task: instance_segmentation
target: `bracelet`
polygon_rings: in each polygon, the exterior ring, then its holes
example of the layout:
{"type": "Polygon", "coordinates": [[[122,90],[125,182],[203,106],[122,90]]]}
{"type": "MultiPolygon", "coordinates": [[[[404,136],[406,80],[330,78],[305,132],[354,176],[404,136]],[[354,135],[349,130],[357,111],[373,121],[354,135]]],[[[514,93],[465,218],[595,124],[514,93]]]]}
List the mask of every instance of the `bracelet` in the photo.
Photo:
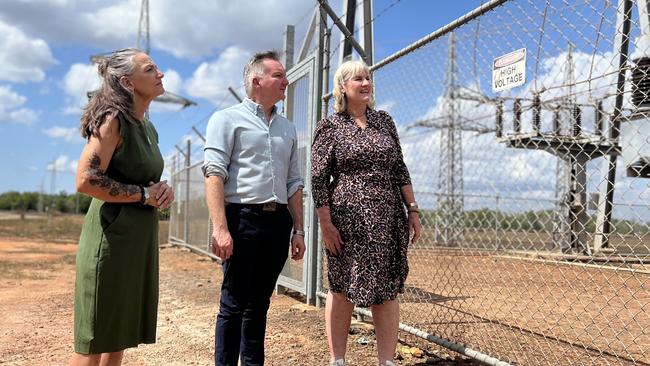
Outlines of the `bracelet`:
{"type": "Polygon", "coordinates": [[[141,185],[139,186],[141,195],[140,202],[141,205],[144,205],[146,201],[145,194],[145,190],[144,186],[141,185]]]}
{"type": "Polygon", "coordinates": [[[293,235],[303,236],[303,237],[305,236],[305,232],[304,230],[300,230],[294,229],[292,232],[293,235]]]}
{"type": "Polygon", "coordinates": [[[419,212],[419,207],[417,203],[415,202],[411,202],[406,204],[408,212],[409,211],[414,211],[419,212]]]}
{"type": "Polygon", "coordinates": [[[409,202],[411,203],[406,203],[407,209],[407,210],[409,213],[414,212],[419,214],[419,207],[417,203],[415,202],[409,202]]]}

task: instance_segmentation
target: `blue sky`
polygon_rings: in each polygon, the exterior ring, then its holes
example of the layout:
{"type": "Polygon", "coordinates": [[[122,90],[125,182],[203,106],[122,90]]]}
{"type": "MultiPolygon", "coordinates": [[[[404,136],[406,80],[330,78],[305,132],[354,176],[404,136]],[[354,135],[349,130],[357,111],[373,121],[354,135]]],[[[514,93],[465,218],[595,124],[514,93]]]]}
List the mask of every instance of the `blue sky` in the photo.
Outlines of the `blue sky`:
{"type": "MultiPolygon", "coordinates": [[[[26,191],[74,191],[74,173],[78,157],[84,143],[78,132],[79,117],[85,101],[85,92],[98,87],[96,71],[89,61],[90,55],[135,45],[140,7],[140,0],[17,0],[3,3],[0,11],[0,97],[0,193],[11,190],[26,191]],[[57,173],[55,178],[51,171],[54,163],[57,173]]],[[[182,6],[171,0],[154,0],[150,4],[152,56],[166,75],[164,81],[166,89],[190,98],[199,104],[183,110],[171,105],[152,104],[150,117],[159,131],[161,152],[167,157],[175,150],[174,145],[191,132],[191,126],[205,121],[212,111],[235,103],[226,88],[230,85],[243,95],[240,78],[242,66],[252,51],[282,47],[282,34],[285,24],[296,24],[296,48],[300,45],[316,1],[304,0],[184,1],[182,6]]],[[[482,1],[375,0],[374,11],[378,16],[374,24],[376,60],[385,57],[480,5],[482,1]]],[[[337,14],[342,12],[340,1],[330,1],[337,14]]]]}

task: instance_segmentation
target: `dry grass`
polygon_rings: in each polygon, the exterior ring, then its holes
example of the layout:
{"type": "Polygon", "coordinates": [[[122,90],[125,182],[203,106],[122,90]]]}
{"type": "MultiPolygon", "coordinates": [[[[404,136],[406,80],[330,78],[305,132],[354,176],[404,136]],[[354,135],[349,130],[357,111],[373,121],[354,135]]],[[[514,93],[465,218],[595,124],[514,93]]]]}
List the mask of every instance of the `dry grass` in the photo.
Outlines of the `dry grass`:
{"type": "MultiPolygon", "coordinates": [[[[14,215],[5,215],[0,221],[0,237],[28,239],[32,241],[42,241],[59,243],[77,243],[82,229],[84,219],[84,215],[61,215],[57,216],[39,215],[29,215],[24,219],[20,219],[18,214],[14,215]]],[[[161,244],[167,243],[168,239],[169,221],[160,221],[159,226],[159,240],[161,244]]]]}
{"type": "Polygon", "coordinates": [[[0,237],[28,238],[32,240],[54,242],[77,242],[83,223],[83,215],[73,215],[51,216],[43,215],[41,216],[34,216],[26,219],[12,218],[0,220],[0,237]]]}

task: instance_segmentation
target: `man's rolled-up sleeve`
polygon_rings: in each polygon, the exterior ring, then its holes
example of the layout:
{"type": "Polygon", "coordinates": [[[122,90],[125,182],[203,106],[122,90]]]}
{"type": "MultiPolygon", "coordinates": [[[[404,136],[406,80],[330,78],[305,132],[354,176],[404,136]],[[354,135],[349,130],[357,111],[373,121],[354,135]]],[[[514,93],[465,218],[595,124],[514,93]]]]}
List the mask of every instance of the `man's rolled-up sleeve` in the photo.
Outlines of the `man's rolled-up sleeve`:
{"type": "Polygon", "coordinates": [[[291,197],[297,190],[304,188],[304,183],[303,179],[300,174],[299,163],[298,148],[297,133],[294,125],[294,136],[289,165],[289,168],[287,182],[287,197],[291,197]]]}
{"type": "Polygon", "coordinates": [[[224,181],[228,179],[228,168],[230,161],[234,143],[234,132],[227,116],[222,112],[216,112],[209,120],[206,130],[206,140],[204,150],[204,160],[202,170],[205,177],[214,176],[218,176],[223,177],[224,181]]]}

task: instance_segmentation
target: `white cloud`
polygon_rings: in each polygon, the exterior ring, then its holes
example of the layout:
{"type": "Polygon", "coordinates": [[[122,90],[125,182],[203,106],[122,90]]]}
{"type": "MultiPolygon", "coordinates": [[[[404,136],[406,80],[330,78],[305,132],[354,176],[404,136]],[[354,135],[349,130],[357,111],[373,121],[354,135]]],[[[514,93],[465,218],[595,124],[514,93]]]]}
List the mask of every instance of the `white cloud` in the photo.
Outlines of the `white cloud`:
{"type": "MultiPolygon", "coordinates": [[[[93,28],[89,30],[92,37],[100,41],[115,42],[122,44],[134,43],[135,37],[137,34],[140,5],[141,1],[133,0],[128,0],[104,7],[99,6],[92,10],[84,13],[79,16],[85,25],[89,25],[93,28]]],[[[154,2],[152,8],[156,8],[158,4],[154,2]]]]}
{"type": "Polygon", "coordinates": [[[0,81],[19,82],[39,82],[43,80],[45,76],[45,69],[56,63],[47,43],[43,40],[29,37],[19,29],[0,20],[0,66],[0,81]]]}
{"type": "Polygon", "coordinates": [[[222,0],[218,1],[186,0],[181,8],[174,0],[160,0],[151,9],[151,19],[158,20],[151,23],[151,31],[154,45],[179,57],[187,57],[192,58],[211,54],[214,50],[236,44],[245,49],[256,49],[279,48],[282,44],[282,35],[286,24],[292,24],[298,17],[314,6],[313,2],[301,0],[233,1],[222,0]],[[178,22],[178,18],[185,21],[178,22]]]}
{"type": "Polygon", "coordinates": [[[55,170],[57,172],[62,173],[60,172],[69,173],[76,173],[77,165],[79,160],[72,160],[66,155],[59,155],[54,161],[54,162],[47,165],[47,171],[51,171],[55,170]]]}
{"type": "Polygon", "coordinates": [[[70,127],[54,126],[47,129],[40,130],[45,134],[51,137],[56,138],[60,138],[67,142],[81,142],[84,140],[80,136],[79,127],[70,127]]]}
{"type": "Polygon", "coordinates": [[[180,93],[182,84],[182,79],[178,72],[172,69],[167,69],[164,73],[163,83],[165,90],[174,93],[180,93]]]}
{"type": "Polygon", "coordinates": [[[217,59],[211,62],[205,62],[200,64],[194,72],[192,77],[186,83],[185,88],[190,95],[197,97],[202,97],[209,100],[214,104],[218,104],[226,99],[228,105],[232,104],[232,97],[227,87],[233,87],[236,91],[242,84],[242,73],[243,65],[247,62],[251,53],[235,45],[224,50],[217,59]]]}
{"type": "Polygon", "coordinates": [[[63,80],[62,86],[67,96],[66,100],[67,104],[64,110],[65,114],[77,115],[81,114],[83,108],[88,102],[87,92],[98,89],[101,85],[101,80],[98,74],[96,65],[76,63],[71,65],[63,80]]]}
{"type": "Polygon", "coordinates": [[[39,112],[26,108],[20,108],[26,103],[27,99],[26,97],[12,91],[10,86],[4,86],[0,85],[0,123],[22,123],[29,124],[35,122],[38,118],[39,112]]]}
{"type": "Polygon", "coordinates": [[[29,34],[39,34],[48,42],[61,43],[79,43],[92,44],[97,48],[114,49],[135,43],[139,13],[139,0],[124,0],[108,5],[102,0],[36,0],[32,1],[3,1],[0,19],[15,25],[29,34]]]}
{"type": "MultiPolygon", "coordinates": [[[[68,115],[80,115],[88,100],[87,93],[101,87],[102,82],[97,71],[97,65],[76,63],[71,66],[63,79],[62,86],[67,96],[66,101],[67,105],[64,109],[64,113],[68,115]]],[[[168,69],[165,73],[163,81],[165,90],[175,93],[180,93],[183,82],[181,76],[174,69],[168,69]]],[[[156,103],[152,103],[151,107],[151,111],[155,112],[178,111],[182,106],[174,104],[156,103]]]]}
{"type": "MultiPolygon", "coordinates": [[[[182,58],[195,58],[212,54],[217,50],[236,44],[246,49],[281,48],[284,25],[294,23],[314,5],[313,1],[297,0],[242,0],[236,1],[220,0],[216,1],[186,0],[181,7],[175,0],[157,0],[150,6],[150,26],[152,47],[163,50],[182,58]]],[[[77,1],[51,0],[35,1],[11,1],[3,2],[0,18],[12,23],[32,34],[42,34],[47,41],[60,42],[87,43],[108,50],[135,44],[140,10],[140,0],[117,0],[108,5],[104,1],[96,0],[77,1]]]]}
{"type": "Polygon", "coordinates": [[[11,109],[19,107],[24,104],[27,100],[27,98],[12,91],[10,86],[0,86],[0,99],[2,102],[0,106],[7,109],[11,109]]]}

